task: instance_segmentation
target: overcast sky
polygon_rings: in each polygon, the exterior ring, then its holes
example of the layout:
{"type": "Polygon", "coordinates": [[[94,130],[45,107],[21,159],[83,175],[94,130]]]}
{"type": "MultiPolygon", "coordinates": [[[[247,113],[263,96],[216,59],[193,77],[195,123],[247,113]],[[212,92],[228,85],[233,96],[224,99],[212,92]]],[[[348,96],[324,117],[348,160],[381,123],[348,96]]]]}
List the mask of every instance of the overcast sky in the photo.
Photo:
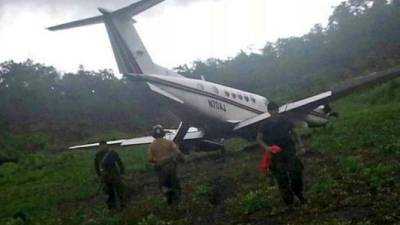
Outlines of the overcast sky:
{"type": "MultiPolygon", "coordinates": [[[[241,50],[247,51],[260,49],[269,41],[275,42],[277,38],[293,36],[300,36],[308,32],[314,24],[319,23],[326,25],[334,7],[344,0],[171,0],[167,0],[134,18],[138,21],[135,25],[154,61],[159,64],[170,68],[199,59],[204,60],[211,57],[225,59],[229,57],[233,57],[241,50]]],[[[116,9],[132,3],[136,0],[0,0],[0,62],[11,59],[18,61],[22,61],[28,58],[49,65],[53,65],[58,69],[65,72],[75,72],[80,64],[84,65],[86,69],[96,70],[106,68],[111,68],[117,72],[117,68],[104,26],[103,24],[55,32],[48,31],[43,28],[70,21],[98,15],[97,7],[116,9]]]]}

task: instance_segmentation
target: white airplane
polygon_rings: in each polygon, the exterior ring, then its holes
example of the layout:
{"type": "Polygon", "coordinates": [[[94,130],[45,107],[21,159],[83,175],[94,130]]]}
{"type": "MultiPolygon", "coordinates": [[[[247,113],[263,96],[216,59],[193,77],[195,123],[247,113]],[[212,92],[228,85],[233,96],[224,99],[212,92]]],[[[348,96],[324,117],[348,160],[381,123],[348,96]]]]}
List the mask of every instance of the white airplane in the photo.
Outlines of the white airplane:
{"type": "MultiPolygon", "coordinates": [[[[171,131],[167,137],[179,144],[181,148],[197,146],[205,148],[220,148],[223,144],[220,140],[233,137],[242,137],[254,141],[259,124],[268,119],[270,115],[267,111],[267,105],[270,100],[262,96],[252,93],[203,80],[187,78],[171,70],[162,67],[154,63],[141,40],[134,26],[135,21],[132,17],[165,0],[142,0],[115,11],[110,11],[102,8],[98,9],[102,15],[47,28],[53,31],[101,23],[105,24],[118,67],[120,73],[134,82],[143,82],[148,86],[148,90],[169,101],[170,110],[179,117],[182,121],[178,129],[171,131]]],[[[314,127],[322,126],[329,122],[329,118],[332,112],[328,104],[355,91],[396,78],[400,76],[400,67],[364,76],[351,82],[346,86],[324,92],[320,94],[280,106],[279,112],[288,116],[296,125],[314,127]]],[[[150,143],[153,139],[149,137],[112,141],[107,144],[115,144],[126,145],[150,143]]],[[[95,146],[99,143],[92,144],[72,147],[71,149],[95,146]]]]}

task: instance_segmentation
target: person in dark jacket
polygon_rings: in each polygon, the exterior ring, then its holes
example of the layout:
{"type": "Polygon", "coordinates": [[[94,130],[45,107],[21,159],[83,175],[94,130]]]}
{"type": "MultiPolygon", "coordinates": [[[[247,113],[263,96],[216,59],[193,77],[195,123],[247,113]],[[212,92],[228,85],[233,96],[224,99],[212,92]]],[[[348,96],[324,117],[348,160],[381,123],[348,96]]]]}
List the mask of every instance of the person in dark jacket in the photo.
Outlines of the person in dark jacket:
{"type": "Polygon", "coordinates": [[[95,171],[99,178],[103,186],[103,191],[109,196],[106,203],[109,209],[112,209],[125,207],[125,185],[123,181],[122,175],[124,174],[125,170],[124,166],[117,152],[109,149],[105,141],[100,141],[99,151],[96,153],[94,163],[95,171]]]}
{"type": "Polygon", "coordinates": [[[270,170],[278,184],[281,196],[287,206],[292,206],[294,202],[294,196],[296,196],[302,204],[307,202],[303,195],[303,164],[297,156],[296,153],[296,143],[300,146],[302,146],[301,139],[296,131],[293,123],[285,116],[279,114],[279,106],[273,102],[268,103],[268,112],[270,113],[271,117],[266,120],[259,128],[257,136],[257,142],[260,146],[263,149],[267,152],[271,152],[271,146],[278,146],[282,151],[276,154],[271,153],[272,155],[270,170]]]}

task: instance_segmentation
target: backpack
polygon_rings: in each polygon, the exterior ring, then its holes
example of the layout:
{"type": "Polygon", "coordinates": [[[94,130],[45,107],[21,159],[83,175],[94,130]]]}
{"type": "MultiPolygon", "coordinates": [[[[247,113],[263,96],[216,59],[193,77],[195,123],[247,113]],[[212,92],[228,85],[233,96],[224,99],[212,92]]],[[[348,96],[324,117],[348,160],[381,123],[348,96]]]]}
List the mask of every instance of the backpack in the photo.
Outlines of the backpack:
{"type": "Polygon", "coordinates": [[[110,151],[107,151],[103,157],[100,163],[101,172],[104,174],[110,173],[112,171],[116,170],[119,175],[120,171],[118,164],[116,162],[116,158],[114,153],[110,151]]]}

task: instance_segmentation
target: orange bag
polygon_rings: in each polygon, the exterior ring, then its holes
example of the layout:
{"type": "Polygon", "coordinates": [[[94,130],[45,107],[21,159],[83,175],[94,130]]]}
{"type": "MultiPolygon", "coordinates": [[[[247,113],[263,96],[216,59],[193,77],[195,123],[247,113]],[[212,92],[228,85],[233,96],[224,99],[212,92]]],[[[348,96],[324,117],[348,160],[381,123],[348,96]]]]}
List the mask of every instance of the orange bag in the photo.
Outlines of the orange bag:
{"type": "Polygon", "coordinates": [[[269,167],[271,163],[271,153],[269,152],[265,152],[262,157],[262,159],[261,159],[259,168],[261,173],[265,175],[268,173],[269,167]]]}
{"type": "Polygon", "coordinates": [[[264,152],[264,153],[260,162],[259,168],[261,173],[266,175],[267,174],[271,163],[272,155],[273,154],[277,154],[281,152],[282,150],[279,146],[275,145],[270,145],[272,146],[268,146],[271,148],[271,152],[264,152]]]}
{"type": "Polygon", "coordinates": [[[273,145],[269,146],[271,148],[271,152],[274,154],[280,153],[282,150],[278,145],[273,145]]]}

